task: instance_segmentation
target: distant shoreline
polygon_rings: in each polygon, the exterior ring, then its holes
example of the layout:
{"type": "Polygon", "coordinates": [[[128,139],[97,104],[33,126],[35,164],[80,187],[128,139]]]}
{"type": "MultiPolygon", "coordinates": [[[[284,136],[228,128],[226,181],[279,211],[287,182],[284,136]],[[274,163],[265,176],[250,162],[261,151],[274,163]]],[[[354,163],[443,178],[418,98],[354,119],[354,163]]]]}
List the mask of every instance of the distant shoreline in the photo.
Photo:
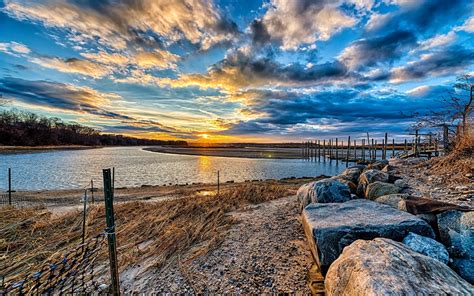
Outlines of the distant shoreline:
{"type": "Polygon", "coordinates": [[[95,149],[104,147],[102,146],[94,146],[74,145],[61,145],[57,146],[0,146],[0,154],[26,153],[33,153],[49,151],[55,151],[74,150],[78,150],[95,149]]]}
{"type": "Polygon", "coordinates": [[[171,154],[184,155],[202,156],[225,157],[243,158],[260,159],[301,159],[301,149],[297,148],[262,148],[258,147],[238,148],[231,147],[227,148],[205,147],[180,148],[176,147],[171,148],[167,147],[151,147],[142,149],[146,151],[171,154]]]}

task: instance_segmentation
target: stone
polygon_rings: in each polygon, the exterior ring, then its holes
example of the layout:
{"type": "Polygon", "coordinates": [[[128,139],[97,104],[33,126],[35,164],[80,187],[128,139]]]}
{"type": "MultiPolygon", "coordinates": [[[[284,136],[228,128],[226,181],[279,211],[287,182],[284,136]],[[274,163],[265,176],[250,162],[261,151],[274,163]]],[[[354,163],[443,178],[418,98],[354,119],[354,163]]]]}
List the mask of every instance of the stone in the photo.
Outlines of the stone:
{"type": "Polygon", "coordinates": [[[358,167],[350,167],[343,171],[340,175],[349,181],[350,181],[353,183],[357,184],[359,178],[361,173],[362,173],[362,169],[358,167]]]}
{"type": "Polygon", "coordinates": [[[407,195],[401,194],[387,194],[389,195],[384,195],[377,198],[374,200],[377,202],[388,205],[396,209],[402,210],[405,211],[406,209],[405,204],[405,200],[407,197],[407,195]]]}
{"type": "Polygon", "coordinates": [[[399,193],[400,189],[400,188],[392,184],[376,181],[376,182],[368,184],[365,194],[366,198],[371,199],[369,200],[374,200],[379,197],[386,195],[399,193]]]}
{"type": "Polygon", "coordinates": [[[472,257],[470,257],[465,258],[453,258],[452,262],[450,265],[454,271],[456,271],[461,277],[467,281],[472,284],[474,284],[474,258],[472,257]]]}
{"type": "Polygon", "coordinates": [[[437,215],[438,224],[440,236],[440,241],[447,247],[450,254],[454,257],[465,257],[467,256],[474,257],[474,211],[466,212],[451,210],[437,215]]]}
{"type": "Polygon", "coordinates": [[[433,239],[415,234],[410,232],[403,240],[403,244],[404,244],[414,251],[438,260],[444,264],[448,264],[449,259],[449,255],[444,245],[440,243],[433,239]]]}
{"type": "Polygon", "coordinates": [[[389,206],[368,200],[364,199],[356,199],[341,203],[310,204],[304,209],[302,220],[306,236],[308,240],[312,254],[321,270],[324,273],[332,262],[340,255],[343,249],[357,239],[372,239],[376,237],[385,237],[400,241],[410,232],[429,237],[434,238],[434,233],[431,227],[424,221],[411,214],[397,210],[389,206]]]}
{"type": "Polygon", "coordinates": [[[407,181],[406,181],[402,179],[399,179],[394,182],[394,185],[400,188],[401,190],[409,187],[407,181]]]}
{"type": "Polygon", "coordinates": [[[349,186],[338,181],[333,179],[325,179],[305,184],[298,189],[297,194],[298,199],[302,210],[305,207],[310,203],[334,203],[343,202],[347,201],[351,199],[351,194],[349,186]]]}
{"type": "Polygon", "coordinates": [[[348,186],[351,192],[351,194],[356,194],[357,190],[357,185],[351,181],[345,176],[338,175],[338,176],[331,177],[330,179],[332,179],[342,183],[348,186]]]}
{"type": "Polygon", "coordinates": [[[388,160],[379,160],[381,161],[377,161],[368,165],[367,167],[369,170],[372,169],[381,170],[390,163],[389,162],[388,160]]]}
{"type": "Polygon", "coordinates": [[[344,249],[343,253],[331,266],[325,277],[325,283],[326,295],[330,296],[337,295],[349,295],[353,296],[372,295],[472,295],[474,287],[461,278],[446,265],[437,260],[413,251],[401,243],[385,238],[377,238],[371,241],[363,240],[358,240],[344,249]]]}
{"type": "Polygon", "coordinates": [[[380,171],[380,170],[379,170],[372,169],[365,171],[360,175],[358,183],[358,187],[357,192],[359,196],[363,196],[368,185],[369,184],[378,181],[383,182],[387,182],[389,179],[389,175],[386,173],[380,171]]]}

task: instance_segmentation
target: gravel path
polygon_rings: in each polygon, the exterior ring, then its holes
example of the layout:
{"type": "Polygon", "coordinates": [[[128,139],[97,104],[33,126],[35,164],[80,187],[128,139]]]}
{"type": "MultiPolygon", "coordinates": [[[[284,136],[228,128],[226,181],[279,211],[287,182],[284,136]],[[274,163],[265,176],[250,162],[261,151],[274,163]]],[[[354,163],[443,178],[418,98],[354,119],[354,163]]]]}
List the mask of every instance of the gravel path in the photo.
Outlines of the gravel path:
{"type": "Polygon", "coordinates": [[[296,197],[292,196],[257,205],[232,213],[236,222],[230,229],[221,245],[216,249],[196,259],[186,266],[186,277],[176,262],[159,271],[152,271],[137,280],[133,281],[135,291],[145,292],[186,293],[199,293],[220,294],[224,293],[241,294],[255,294],[283,292],[301,294],[311,294],[307,284],[307,275],[312,263],[311,255],[306,243],[296,204],[296,197]]]}

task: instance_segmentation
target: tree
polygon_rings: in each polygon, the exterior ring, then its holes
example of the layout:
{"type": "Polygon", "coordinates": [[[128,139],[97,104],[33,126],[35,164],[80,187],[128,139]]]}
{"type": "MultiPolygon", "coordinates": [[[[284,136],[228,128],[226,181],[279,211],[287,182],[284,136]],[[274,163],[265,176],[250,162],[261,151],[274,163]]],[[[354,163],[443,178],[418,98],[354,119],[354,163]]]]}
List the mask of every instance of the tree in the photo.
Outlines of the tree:
{"type": "Polygon", "coordinates": [[[443,107],[442,111],[430,111],[426,114],[421,115],[418,113],[413,114],[418,118],[416,122],[413,126],[414,129],[419,129],[425,127],[437,127],[441,126],[452,127],[456,127],[456,130],[450,130],[456,134],[456,137],[465,137],[469,132],[469,127],[473,110],[474,100],[473,96],[474,88],[474,81],[472,76],[468,74],[463,74],[465,75],[458,76],[451,92],[449,92],[447,97],[442,98],[443,107]]]}

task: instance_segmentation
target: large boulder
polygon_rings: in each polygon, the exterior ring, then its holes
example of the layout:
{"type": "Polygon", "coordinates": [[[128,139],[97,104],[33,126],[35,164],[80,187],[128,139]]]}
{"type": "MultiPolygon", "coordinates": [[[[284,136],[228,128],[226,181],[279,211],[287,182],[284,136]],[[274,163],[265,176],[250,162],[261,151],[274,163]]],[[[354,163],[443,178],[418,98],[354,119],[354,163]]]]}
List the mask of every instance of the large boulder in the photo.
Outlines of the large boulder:
{"type": "Polygon", "coordinates": [[[333,177],[332,177],[329,179],[335,180],[344,184],[348,186],[351,192],[351,194],[356,194],[357,190],[357,185],[350,180],[349,179],[349,178],[345,176],[338,175],[333,177]]]}
{"type": "Polygon", "coordinates": [[[401,243],[386,238],[377,238],[371,241],[359,240],[344,249],[343,253],[330,267],[325,279],[326,295],[349,295],[353,296],[364,295],[472,295],[474,287],[461,278],[447,266],[439,261],[413,251],[401,243]]]}
{"type": "Polygon", "coordinates": [[[437,215],[438,227],[441,241],[447,248],[449,253],[453,259],[451,266],[465,279],[474,284],[474,211],[466,212],[451,210],[437,215]]]}
{"type": "Polygon", "coordinates": [[[321,271],[324,273],[332,262],[340,255],[343,249],[357,239],[372,239],[376,237],[385,237],[400,241],[407,236],[410,231],[428,237],[434,238],[434,233],[431,227],[424,221],[411,214],[394,209],[386,205],[363,199],[357,199],[341,203],[311,204],[306,207],[303,212],[303,226],[313,255],[321,271]]]}
{"type": "Polygon", "coordinates": [[[299,188],[297,195],[301,208],[303,208],[310,203],[338,203],[347,201],[351,199],[351,192],[349,186],[333,179],[323,179],[323,180],[312,182],[304,185],[299,188]]]}
{"type": "Polygon", "coordinates": [[[414,251],[430,257],[436,259],[445,264],[448,264],[449,259],[449,255],[444,245],[440,243],[433,239],[415,234],[416,233],[409,233],[408,236],[403,239],[403,244],[404,244],[414,251]]]}
{"type": "Polygon", "coordinates": [[[377,181],[367,185],[366,191],[365,194],[366,198],[371,199],[369,200],[374,200],[379,197],[386,195],[399,193],[400,189],[400,188],[392,184],[377,181]]]}
{"type": "Polygon", "coordinates": [[[389,178],[388,174],[375,169],[371,169],[365,171],[360,175],[358,183],[358,187],[357,192],[359,196],[365,195],[364,194],[366,189],[369,184],[377,181],[382,182],[388,182],[389,178]]]}

